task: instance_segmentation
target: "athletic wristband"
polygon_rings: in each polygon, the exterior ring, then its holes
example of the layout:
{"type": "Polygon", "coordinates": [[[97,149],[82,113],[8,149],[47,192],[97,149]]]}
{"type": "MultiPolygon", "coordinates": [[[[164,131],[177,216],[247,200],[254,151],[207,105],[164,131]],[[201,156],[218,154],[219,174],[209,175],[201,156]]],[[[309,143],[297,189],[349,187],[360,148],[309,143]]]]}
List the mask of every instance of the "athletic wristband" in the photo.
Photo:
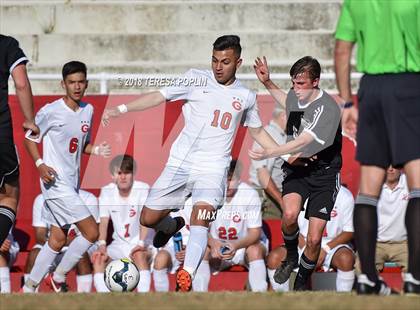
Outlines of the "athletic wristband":
{"type": "Polygon", "coordinates": [[[143,240],[138,240],[137,245],[141,247],[145,247],[146,245],[145,241],[143,240]]]}
{"type": "Polygon", "coordinates": [[[124,104],[120,104],[122,105],[117,106],[117,108],[121,114],[127,113],[128,111],[128,109],[126,105],[124,104]]]}
{"type": "Polygon", "coordinates": [[[41,165],[45,163],[44,162],[43,159],[39,158],[40,159],[36,160],[35,164],[37,168],[41,165]]]}
{"type": "Polygon", "coordinates": [[[352,101],[348,101],[344,103],[343,108],[346,109],[353,107],[353,102],[352,101]]]}
{"type": "Polygon", "coordinates": [[[106,241],[104,240],[98,240],[97,243],[98,246],[106,245],[106,241]]]}
{"type": "Polygon", "coordinates": [[[327,244],[323,246],[322,249],[328,254],[331,250],[331,249],[327,244]]]}

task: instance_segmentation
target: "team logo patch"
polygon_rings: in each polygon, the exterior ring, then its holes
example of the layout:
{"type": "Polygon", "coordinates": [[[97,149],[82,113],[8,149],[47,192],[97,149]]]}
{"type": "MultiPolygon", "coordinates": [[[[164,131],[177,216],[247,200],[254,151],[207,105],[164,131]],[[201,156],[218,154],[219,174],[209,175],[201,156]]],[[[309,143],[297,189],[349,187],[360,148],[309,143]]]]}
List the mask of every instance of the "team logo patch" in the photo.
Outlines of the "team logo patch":
{"type": "Polygon", "coordinates": [[[234,223],[239,223],[241,221],[241,217],[237,214],[235,215],[234,215],[232,219],[234,223]]]}
{"type": "Polygon", "coordinates": [[[330,216],[332,217],[330,218],[333,218],[337,216],[337,212],[334,208],[331,212],[330,216]]]}
{"type": "Polygon", "coordinates": [[[86,133],[89,129],[89,125],[87,124],[83,124],[81,127],[81,131],[84,133],[86,133]]]}
{"type": "Polygon", "coordinates": [[[129,213],[129,217],[134,217],[136,215],[136,211],[134,209],[130,209],[129,213]]]}
{"type": "Polygon", "coordinates": [[[240,98],[234,97],[233,96],[233,100],[232,105],[235,110],[240,111],[242,108],[242,100],[240,98]]]}

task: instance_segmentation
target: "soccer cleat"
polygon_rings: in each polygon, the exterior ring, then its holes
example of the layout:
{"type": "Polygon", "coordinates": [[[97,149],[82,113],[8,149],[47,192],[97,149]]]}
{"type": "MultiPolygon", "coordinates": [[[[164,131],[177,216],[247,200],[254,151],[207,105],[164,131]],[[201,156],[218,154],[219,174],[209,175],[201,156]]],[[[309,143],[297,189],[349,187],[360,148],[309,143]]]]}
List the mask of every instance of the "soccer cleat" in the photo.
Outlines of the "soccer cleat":
{"type": "Polygon", "coordinates": [[[161,231],[157,231],[154,237],[153,242],[153,246],[157,248],[160,248],[166,245],[170,238],[185,225],[185,220],[181,217],[175,217],[172,219],[176,220],[176,228],[173,232],[169,234],[161,231]]]}
{"type": "Polygon", "coordinates": [[[358,295],[381,295],[388,296],[386,295],[397,294],[387,286],[385,282],[380,278],[375,282],[369,280],[367,276],[364,274],[362,274],[358,276],[356,290],[358,295]]]}
{"type": "Polygon", "coordinates": [[[410,273],[405,273],[403,276],[404,283],[403,287],[404,291],[404,293],[409,295],[414,294],[420,294],[420,281],[416,280],[410,273]]]}
{"type": "Polygon", "coordinates": [[[273,277],[276,282],[280,284],[284,283],[289,279],[291,274],[294,269],[298,267],[298,260],[296,259],[291,260],[287,259],[288,260],[282,261],[281,265],[277,268],[273,277]]]}
{"type": "Polygon", "coordinates": [[[181,269],[177,272],[176,277],[176,291],[187,292],[191,290],[192,286],[192,279],[190,274],[185,270],[183,269],[181,269]]]}
{"type": "Polygon", "coordinates": [[[53,275],[51,272],[46,278],[46,283],[54,292],[58,293],[62,292],[63,293],[68,292],[68,288],[66,283],[65,282],[59,283],[61,282],[57,282],[53,279],[53,275]]]}

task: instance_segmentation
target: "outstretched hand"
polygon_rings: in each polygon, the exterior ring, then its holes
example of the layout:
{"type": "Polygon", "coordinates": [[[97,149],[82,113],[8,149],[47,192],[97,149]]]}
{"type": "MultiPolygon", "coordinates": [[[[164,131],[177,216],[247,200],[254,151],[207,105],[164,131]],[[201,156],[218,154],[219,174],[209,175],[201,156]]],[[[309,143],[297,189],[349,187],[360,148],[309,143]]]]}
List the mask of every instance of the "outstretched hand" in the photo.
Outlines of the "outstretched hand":
{"type": "Polygon", "coordinates": [[[109,125],[110,119],[111,118],[115,118],[120,116],[121,114],[117,107],[115,107],[111,109],[105,109],[102,116],[101,122],[104,127],[109,125]]]}
{"type": "Polygon", "coordinates": [[[357,127],[358,115],[358,111],[357,109],[354,105],[353,107],[344,109],[342,113],[341,121],[342,125],[342,128],[346,135],[353,139],[356,139],[357,127]]]}
{"type": "Polygon", "coordinates": [[[256,58],[254,66],[253,65],[256,74],[261,83],[265,83],[266,82],[270,79],[270,75],[268,66],[267,61],[265,56],[264,55],[262,60],[258,57],[256,58]]]}

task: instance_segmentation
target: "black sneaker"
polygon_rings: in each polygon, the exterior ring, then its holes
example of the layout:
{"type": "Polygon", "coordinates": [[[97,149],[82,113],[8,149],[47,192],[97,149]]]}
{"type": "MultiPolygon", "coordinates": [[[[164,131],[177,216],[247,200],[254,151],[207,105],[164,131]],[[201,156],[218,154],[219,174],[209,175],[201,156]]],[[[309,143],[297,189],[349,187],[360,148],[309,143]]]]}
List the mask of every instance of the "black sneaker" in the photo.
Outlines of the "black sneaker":
{"type": "Polygon", "coordinates": [[[375,282],[369,280],[367,276],[364,274],[362,274],[358,276],[356,290],[358,295],[381,295],[388,296],[386,295],[397,294],[387,286],[385,282],[380,278],[375,282]]]}
{"type": "Polygon", "coordinates": [[[309,281],[305,281],[305,282],[299,279],[298,276],[297,276],[294,283],[293,290],[296,291],[310,291],[311,289],[309,283],[309,281]]]}
{"type": "Polygon", "coordinates": [[[405,295],[406,294],[420,294],[420,281],[416,280],[410,273],[405,273],[403,276],[404,283],[403,287],[405,295]]]}
{"type": "Polygon", "coordinates": [[[176,229],[170,234],[165,233],[161,231],[157,231],[154,237],[153,242],[153,246],[157,248],[159,248],[165,246],[166,244],[174,234],[182,228],[185,224],[185,222],[183,218],[181,217],[174,217],[174,220],[176,220],[176,229]]]}
{"type": "Polygon", "coordinates": [[[284,283],[289,279],[291,274],[294,269],[298,267],[298,260],[296,259],[290,259],[292,260],[287,259],[281,263],[280,267],[277,268],[273,277],[276,282],[280,284],[284,283]]]}

